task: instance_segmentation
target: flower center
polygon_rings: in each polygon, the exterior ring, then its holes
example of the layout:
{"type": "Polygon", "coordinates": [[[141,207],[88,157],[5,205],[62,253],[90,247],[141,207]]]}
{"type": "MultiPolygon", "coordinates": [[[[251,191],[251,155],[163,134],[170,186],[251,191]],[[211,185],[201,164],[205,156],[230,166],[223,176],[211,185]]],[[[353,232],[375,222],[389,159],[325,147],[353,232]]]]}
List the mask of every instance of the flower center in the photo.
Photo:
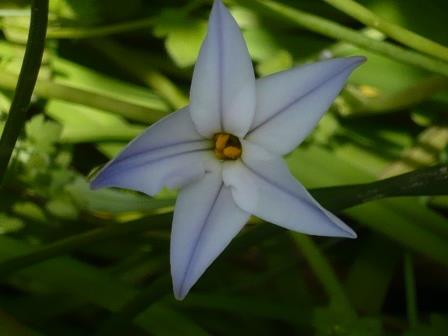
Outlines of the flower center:
{"type": "Polygon", "coordinates": [[[241,155],[242,151],[242,147],[240,141],[236,136],[226,133],[216,133],[213,138],[215,143],[214,151],[216,156],[220,160],[234,160],[238,159],[241,155]]]}

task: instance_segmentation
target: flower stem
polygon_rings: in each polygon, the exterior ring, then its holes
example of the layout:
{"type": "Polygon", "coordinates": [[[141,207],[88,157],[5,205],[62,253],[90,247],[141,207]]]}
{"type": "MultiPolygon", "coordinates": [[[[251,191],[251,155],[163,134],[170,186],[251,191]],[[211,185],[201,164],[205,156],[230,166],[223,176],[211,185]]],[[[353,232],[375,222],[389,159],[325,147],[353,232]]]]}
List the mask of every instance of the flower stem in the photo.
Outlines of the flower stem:
{"type": "Polygon", "coordinates": [[[362,23],[378,30],[404,45],[429,55],[436,57],[445,61],[448,61],[448,48],[440,44],[415,33],[395,24],[386,21],[376,15],[368,9],[360,4],[352,0],[324,0],[329,4],[362,23]]]}
{"type": "Polygon", "coordinates": [[[356,313],[344,291],[343,287],[338,280],[331,266],[319,249],[310,237],[303,234],[295,233],[291,233],[292,237],[308,262],[314,273],[327,293],[332,303],[344,311],[348,318],[356,317],[356,313]]]}
{"type": "Polygon", "coordinates": [[[240,3],[262,10],[309,30],[328,37],[344,41],[357,46],[405,63],[413,65],[432,72],[448,76],[448,63],[398,46],[390,43],[376,40],[368,37],[361,33],[329,20],[269,0],[239,0],[240,3]]]}
{"type": "Polygon", "coordinates": [[[407,313],[410,326],[413,330],[418,324],[418,313],[417,306],[416,289],[414,273],[412,257],[409,253],[406,253],[404,257],[404,277],[406,293],[406,297],[407,313]]]}
{"type": "Polygon", "coordinates": [[[33,0],[31,7],[31,15],[30,28],[24,57],[16,88],[14,96],[9,113],[0,141],[0,184],[4,177],[16,142],[25,123],[27,112],[38,75],[43,55],[45,44],[45,39],[48,17],[48,0],[33,0]]]}

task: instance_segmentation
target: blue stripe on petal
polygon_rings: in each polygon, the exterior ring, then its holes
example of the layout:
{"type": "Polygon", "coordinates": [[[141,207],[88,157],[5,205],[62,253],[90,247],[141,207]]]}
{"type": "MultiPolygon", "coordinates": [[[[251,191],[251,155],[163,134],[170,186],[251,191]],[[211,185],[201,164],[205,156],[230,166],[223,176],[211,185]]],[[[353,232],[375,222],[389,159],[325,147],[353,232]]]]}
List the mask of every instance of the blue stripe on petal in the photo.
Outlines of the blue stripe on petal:
{"type": "Polygon", "coordinates": [[[291,230],[313,235],[346,237],[355,238],[356,234],[342,221],[319,205],[299,182],[294,179],[281,157],[273,155],[269,158],[268,153],[256,145],[251,144],[246,141],[243,145],[243,160],[225,165],[223,175],[225,184],[230,187],[236,204],[243,209],[263,219],[291,230]]]}
{"type": "Polygon", "coordinates": [[[205,140],[196,132],[187,108],[185,108],[168,116],[152,126],[134,140],[113,160],[106,165],[96,176],[90,184],[93,189],[105,187],[120,187],[140,191],[152,196],[165,186],[173,187],[182,185],[205,174],[206,162],[213,158],[212,149],[213,145],[209,140],[205,140]]]}
{"type": "Polygon", "coordinates": [[[240,137],[245,135],[249,129],[255,112],[255,79],[251,60],[244,40],[237,24],[229,12],[220,1],[215,1],[209,21],[208,33],[200,51],[193,75],[190,93],[190,110],[193,121],[197,128],[198,132],[207,137],[211,137],[218,132],[224,131],[240,137]]]}
{"type": "Polygon", "coordinates": [[[191,288],[210,265],[219,255],[246,223],[250,215],[241,209],[234,203],[230,190],[223,185],[221,169],[217,169],[208,173],[200,180],[187,186],[180,191],[176,204],[173,222],[171,241],[171,268],[174,292],[177,299],[181,300],[185,297],[191,288]]]}
{"type": "Polygon", "coordinates": [[[262,146],[274,152],[285,155],[299,145],[307,135],[311,132],[343,87],[350,73],[360,64],[364,61],[364,57],[350,57],[330,60],[309,64],[262,78],[257,81],[257,106],[254,120],[246,139],[262,146]]]}

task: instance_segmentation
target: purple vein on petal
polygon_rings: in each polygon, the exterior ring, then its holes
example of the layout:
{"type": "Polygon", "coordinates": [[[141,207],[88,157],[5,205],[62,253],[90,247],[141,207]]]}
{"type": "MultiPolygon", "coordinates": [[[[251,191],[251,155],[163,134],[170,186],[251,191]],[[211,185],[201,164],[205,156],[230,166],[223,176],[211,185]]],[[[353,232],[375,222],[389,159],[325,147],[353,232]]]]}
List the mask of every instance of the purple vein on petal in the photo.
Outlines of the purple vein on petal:
{"type": "Polygon", "coordinates": [[[318,89],[323,85],[324,85],[330,80],[335,77],[336,77],[355,65],[362,62],[362,60],[358,60],[354,62],[329,76],[323,81],[292,101],[292,102],[288,103],[277,111],[272,115],[250,130],[247,135],[248,136],[255,131],[263,126],[294,105],[304,98],[318,89]]]}
{"type": "Polygon", "coordinates": [[[243,160],[241,160],[241,161],[246,168],[256,176],[267,183],[273,186],[281,191],[286,193],[292,197],[300,200],[305,202],[310,205],[314,206],[314,204],[310,203],[309,200],[305,199],[302,198],[285,188],[277,184],[276,182],[269,179],[265,176],[261,174],[251,167],[243,160]]]}
{"type": "MultiPolygon", "coordinates": [[[[276,183],[276,182],[269,179],[265,176],[256,171],[255,169],[251,167],[243,160],[241,160],[241,161],[246,168],[256,176],[267,183],[273,186],[279,190],[287,194],[296,199],[300,200],[300,201],[305,203],[309,208],[313,210],[317,210],[322,213],[322,215],[326,217],[332,222],[341,230],[345,232],[348,232],[344,228],[336,224],[325,212],[325,211],[308,199],[295,194],[292,192],[276,183]]],[[[350,231],[347,233],[352,234],[350,231]]]]}
{"type": "Polygon", "coordinates": [[[216,27],[217,27],[218,49],[218,83],[217,88],[218,86],[219,108],[219,113],[220,127],[223,132],[224,130],[223,103],[223,88],[224,74],[223,55],[222,55],[224,48],[224,40],[222,22],[223,22],[222,17],[222,9],[218,6],[222,6],[219,0],[215,2],[216,10],[216,18],[217,22],[216,27]]]}
{"type": "MultiPolygon", "coordinates": [[[[91,183],[92,188],[101,187],[101,183],[108,179],[112,177],[117,173],[120,173],[126,166],[125,164],[119,165],[114,165],[115,162],[112,162],[112,165],[108,167],[103,171],[98,174],[91,183]]],[[[137,168],[142,166],[151,164],[156,162],[160,162],[164,160],[170,159],[175,157],[198,152],[205,152],[213,149],[211,148],[207,148],[203,149],[198,149],[171,154],[154,159],[138,163],[139,164],[133,164],[131,168],[137,168]]],[[[124,161],[120,161],[120,163],[127,163],[124,161]]]]}
{"type": "Polygon", "coordinates": [[[115,159],[114,163],[118,163],[123,161],[127,159],[132,156],[133,157],[140,156],[146,154],[150,152],[155,151],[166,149],[180,145],[194,144],[206,141],[207,140],[201,139],[197,140],[185,141],[179,141],[174,143],[163,145],[156,147],[135,152],[131,152],[128,154],[124,152],[123,154],[118,156],[117,159],[115,159]]]}
{"type": "Polygon", "coordinates": [[[188,259],[188,263],[186,268],[182,277],[182,281],[180,283],[179,292],[180,296],[184,296],[185,286],[185,280],[186,280],[193,261],[197,252],[197,250],[204,234],[205,230],[211,214],[223,189],[224,183],[222,182],[219,188],[207,213],[203,223],[200,229],[200,231],[196,241],[188,259]]]}

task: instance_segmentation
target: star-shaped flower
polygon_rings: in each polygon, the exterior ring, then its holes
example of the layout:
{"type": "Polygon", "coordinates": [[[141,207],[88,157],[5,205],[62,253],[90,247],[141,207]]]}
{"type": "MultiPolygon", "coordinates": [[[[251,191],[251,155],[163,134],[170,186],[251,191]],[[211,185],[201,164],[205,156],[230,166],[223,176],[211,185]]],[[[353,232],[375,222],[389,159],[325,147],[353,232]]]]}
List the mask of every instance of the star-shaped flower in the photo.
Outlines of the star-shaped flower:
{"type": "Polygon", "coordinates": [[[112,186],[136,190],[152,196],[163,187],[180,188],[173,218],[171,245],[171,270],[175,297],[182,300],[204,272],[244,226],[251,214],[288,229],[313,235],[348,237],[353,238],[357,235],[340,220],[321,206],[290,173],[282,157],[299,145],[315,126],[342,88],[348,76],[364,59],[360,57],[337,58],[306,65],[256,80],[248,51],[238,26],[221,1],[215,0],[211,14],[207,35],[203,44],[194,70],[190,95],[190,105],[166,117],[153,125],[133,141],[115,158],[104,167],[91,183],[92,188],[112,186]]]}

